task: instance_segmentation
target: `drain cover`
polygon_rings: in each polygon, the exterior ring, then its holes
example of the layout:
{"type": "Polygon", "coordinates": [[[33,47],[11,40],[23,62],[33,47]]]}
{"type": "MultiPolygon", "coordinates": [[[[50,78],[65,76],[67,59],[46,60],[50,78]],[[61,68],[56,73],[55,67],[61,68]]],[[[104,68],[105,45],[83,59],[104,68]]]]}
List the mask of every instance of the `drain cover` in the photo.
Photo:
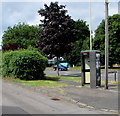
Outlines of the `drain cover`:
{"type": "Polygon", "coordinates": [[[51,98],[51,100],[58,101],[61,99],[55,97],[53,98],[51,98]]]}

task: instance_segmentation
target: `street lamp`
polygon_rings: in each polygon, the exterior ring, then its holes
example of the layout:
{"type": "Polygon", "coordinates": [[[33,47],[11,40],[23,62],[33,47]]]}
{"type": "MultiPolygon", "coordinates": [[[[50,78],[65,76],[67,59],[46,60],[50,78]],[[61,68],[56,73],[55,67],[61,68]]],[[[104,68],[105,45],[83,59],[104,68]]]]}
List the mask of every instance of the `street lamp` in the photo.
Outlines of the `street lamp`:
{"type": "Polygon", "coordinates": [[[105,0],[105,89],[108,89],[108,70],[109,62],[108,64],[109,60],[109,49],[108,51],[109,46],[109,42],[108,29],[108,0],[105,0]]]}
{"type": "Polygon", "coordinates": [[[90,12],[90,26],[89,24],[90,32],[90,50],[92,50],[92,20],[91,7],[91,0],[90,0],[89,4],[90,12]]]}

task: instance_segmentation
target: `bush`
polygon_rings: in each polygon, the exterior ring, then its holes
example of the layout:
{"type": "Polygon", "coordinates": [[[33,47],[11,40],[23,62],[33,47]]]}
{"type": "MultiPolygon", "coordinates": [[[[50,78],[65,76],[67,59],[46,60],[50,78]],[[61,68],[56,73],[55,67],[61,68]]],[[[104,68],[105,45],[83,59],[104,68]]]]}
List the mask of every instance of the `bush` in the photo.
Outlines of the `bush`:
{"type": "Polygon", "coordinates": [[[38,51],[32,50],[17,50],[19,51],[15,51],[7,52],[3,53],[3,60],[2,65],[3,63],[2,67],[3,65],[2,73],[3,77],[8,77],[9,75],[9,77],[13,76],[13,77],[22,79],[23,80],[30,80],[43,79],[44,75],[44,72],[43,71],[45,70],[47,62],[47,58],[46,58],[39,53],[38,51]]]}

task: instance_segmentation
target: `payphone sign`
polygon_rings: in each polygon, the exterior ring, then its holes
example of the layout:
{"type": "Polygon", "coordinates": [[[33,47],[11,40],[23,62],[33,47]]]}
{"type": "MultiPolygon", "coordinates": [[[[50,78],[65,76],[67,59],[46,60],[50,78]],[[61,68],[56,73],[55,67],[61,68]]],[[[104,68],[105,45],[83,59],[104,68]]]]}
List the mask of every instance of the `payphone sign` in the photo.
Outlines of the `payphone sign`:
{"type": "Polygon", "coordinates": [[[90,63],[89,56],[89,52],[85,52],[83,53],[85,65],[85,69],[90,69],[90,63]]]}
{"type": "Polygon", "coordinates": [[[90,61],[89,57],[85,57],[85,69],[90,69],[90,61]]]}
{"type": "Polygon", "coordinates": [[[101,86],[100,85],[101,78],[100,75],[100,54],[98,53],[96,53],[96,77],[97,85],[101,86]]]}
{"type": "Polygon", "coordinates": [[[100,54],[97,53],[96,56],[96,68],[99,69],[100,67],[100,54]]]}

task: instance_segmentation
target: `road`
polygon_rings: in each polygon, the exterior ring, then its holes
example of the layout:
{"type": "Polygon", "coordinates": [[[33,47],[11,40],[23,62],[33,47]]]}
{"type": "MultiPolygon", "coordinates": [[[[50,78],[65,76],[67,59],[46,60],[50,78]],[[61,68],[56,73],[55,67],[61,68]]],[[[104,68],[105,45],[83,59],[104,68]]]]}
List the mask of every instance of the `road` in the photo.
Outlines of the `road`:
{"type": "MultiPolygon", "coordinates": [[[[62,76],[67,76],[76,77],[80,77],[81,76],[81,72],[77,70],[78,71],[71,71],[67,70],[69,71],[59,71],[61,77],[62,76]]],[[[51,68],[46,68],[45,73],[45,74],[52,75],[57,75],[57,71],[55,71],[51,68]]]]}
{"type": "MultiPolygon", "coordinates": [[[[60,72],[60,76],[64,76],[77,77],[81,77],[81,71],[76,70],[78,71],[71,71],[67,70],[69,71],[58,71],[60,72]]],[[[57,72],[52,70],[51,68],[46,68],[45,73],[45,74],[50,75],[57,75],[57,72]]],[[[109,73],[108,76],[109,81],[114,81],[115,80],[114,76],[115,78],[114,73],[109,73]]],[[[101,79],[104,80],[105,79],[104,74],[105,76],[105,71],[101,71],[101,79]]],[[[116,80],[118,80],[118,76],[119,78],[118,73],[120,76],[120,71],[117,71],[116,78],[116,80]]]]}
{"type": "Polygon", "coordinates": [[[0,89],[1,90],[0,93],[2,92],[2,114],[102,114],[106,113],[106,112],[94,110],[89,109],[85,108],[81,108],[79,107],[75,104],[70,103],[61,99],[57,101],[50,99],[52,98],[44,94],[34,91],[28,87],[29,88],[25,88],[22,86],[17,84],[4,81],[2,83],[2,89],[0,89]]]}

